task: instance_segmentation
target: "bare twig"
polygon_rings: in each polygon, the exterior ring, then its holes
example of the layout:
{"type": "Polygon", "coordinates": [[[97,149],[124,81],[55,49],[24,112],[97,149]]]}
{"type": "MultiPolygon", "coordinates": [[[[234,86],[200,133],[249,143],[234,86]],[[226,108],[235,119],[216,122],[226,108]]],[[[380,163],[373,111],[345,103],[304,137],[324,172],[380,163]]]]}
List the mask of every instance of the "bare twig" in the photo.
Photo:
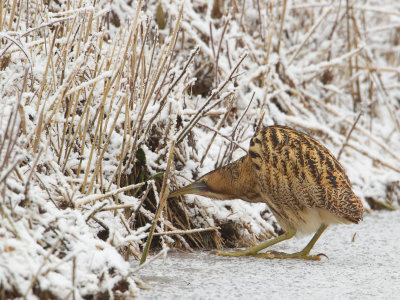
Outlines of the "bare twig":
{"type": "MultiPolygon", "coordinates": [[[[332,10],[332,8],[330,8],[319,18],[307,34],[305,38],[296,50],[292,57],[290,59],[288,63],[290,66],[298,54],[307,42],[312,35],[322,22],[330,13],[332,10]]],[[[349,49],[349,53],[350,51],[352,49],[349,49]]],[[[285,2],[286,4],[286,0],[285,0],[285,2]]]]}
{"type": "Polygon", "coordinates": [[[383,166],[400,173],[400,169],[395,167],[391,164],[385,162],[381,159],[370,153],[364,150],[364,149],[349,142],[348,142],[347,146],[357,151],[365,156],[370,158],[372,160],[377,162],[383,166]]]}
{"type": "Polygon", "coordinates": [[[206,125],[201,123],[199,123],[197,124],[212,131],[216,133],[222,137],[226,139],[231,143],[235,145],[239,148],[246,152],[247,154],[247,149],[242,146],[235,141],[230,138],[230,137],[225,135],[221,133],[217,130],[206,125]]]}
{"type": "Polygon", "coordinates": [[[119,193],[123,192],[143,186],[146,182],[141,182],[141,183],[129,185],[107,193],[103,194],[94,194],[75,200],[75,206],[79,207],[79,206],[92,202],[107,198],[115,195],[119,193]]]}
{"type": "Polygon", "coordinates": [[[165,257],[169,249],[170,248],[164,248],[156,255],[147,261],[143,263],[142,263],[136,268],[131,271],[130,271],[128,276],[136,275],[137,272],[141,269],[152,263],[155,260],[162,256],[164,256],[165,257]]]}
{"type": "Polygon", "coordinates": [[[179,144],[190,131],[196,124],[205,114],[208,111],[214,107],[215,106],[210,106],[206,111],[206,108],[214,97],[215,97],[219,94],[232,78],[232,77],[243,61],[246,58],[247,54],[244,54],[235,66],[226,80],[220,84],[217,90],[214,90],[205,103],[198,111],[194,117],[192,117],[191,121],[180,131],[177,137],[177,142],[175,143],[179,144]]]}
{"type": "Polygon", "coordinates": [[[277,52],[279,55],[280,51],[280,44],[281,44],[283,28],[286,14],[287,2],[287,0],[284,0],[283,3],[283,11],[282,11],[280,27],[278,39],[277,52]]]}
{"type": "Polygon", "coordinates": [[[354,122],[346,137],[346,139],[341,148],[337,156],[337,159],[340,160],[341,155],[344,149],[347,145],[351,135],[360,118],[362,114],[362,112],[361,110],[354,122]]]}
{"type": "Polygon", "coordinates": [[[72,270],[72,295],[73,300],[77,299],[76,298],[76,256],[73,257],[72,270]]]}
{"type": "Polygon", "coordinates": [[[93,216],[104,208],[107,204],[108,203],[102,203],[101,205],[93,210],[86,219],[85,221],[88,222],[93,216]]]}
{"type": "Polygon", "coordinates": [[[200,48],[196,47],[190,56],[185,65],[182,71],[175,81],[172,83],[167,92],[164,96],[160,103],[159,109],[158,110],[149,121],[149,125],[147,127],[145,135],[147,135],[151,127],[150,125],[153,124],[154,121],[161,112],[167,102],[166,100],[168,96],[173,89],[182,78],[183,76],[187,71],[187,69],[193,59],[198,53],[200,48]]]}
{"type": "Polygon", "coordinates": [[[228,24],[229,24],[230,18],[228,18],[225,22],[221,36],[219,40],[219,46],[218,44],[217,54],[215,60],[215,68],[216,84],[218,84],[218,72],[219,74],[218,66],[219,58],[222,45],[223,38],[225,34],[228,24]]]}
{"type": "Polygon", "coordinates": [[[168,175],[170,170],[172,160],[175,147],[175,142],[173,139],[169,152],[169,156],[167,164],[167,168],[164,175],[162,187],[160,193],[160,202],[149,233],[147,240],[140,262],[140,264],[143,264],[146,260],[151,243],[154,233],[155,228],[162,211],[166,202],[169,192],[169,185],[167,182],[168,175]]]}
{"type": "Polygon", "coordinates": [[[189,230],[185,230],[171,231],[154,233],[154,236],[169,235],[184,235],[189,234],[202,232],[209,231],[216,231],[221,229],[221,228],[217,226],[218,227],[201,228],[189,230]]]}
{"type": "MultiPolygon", "coordinates": [[[[132,215],[131,219],[134,221],[135,221],[136,216],[139,211],[145,200],[146,199],[151,187],[154,185],[154,180],[150,181],[152,182],[149,182],[148,186],[145,192],[141,198],[137,207],[132,215]]],[[[153,192],[156,193],[156,191],[153,192]]]]}
{"type": "Polygon", "coordinates": [[[209,143],[200,161],[200,165],[202,168],[204,160],[208,153],[210,148],[214,141],[216,137],[217,133],[225,122],[231,110],[233,105],[233,101],[231,100],[228,105],[229,105],[224,116],[220,120],[216,127],[217,129],[214,134],[209,143]]]}
{"type": "Polygon", "coordinates": [[[58,245],[61,241],[61,238],[58,238],[57,240],[50,249],[47,254],[39,268],[31,281],[30,285],[29,286],[24,295],[25,299],[33,286],[39,276],[42,269],[49,258],[53,253],[58,245]]]}

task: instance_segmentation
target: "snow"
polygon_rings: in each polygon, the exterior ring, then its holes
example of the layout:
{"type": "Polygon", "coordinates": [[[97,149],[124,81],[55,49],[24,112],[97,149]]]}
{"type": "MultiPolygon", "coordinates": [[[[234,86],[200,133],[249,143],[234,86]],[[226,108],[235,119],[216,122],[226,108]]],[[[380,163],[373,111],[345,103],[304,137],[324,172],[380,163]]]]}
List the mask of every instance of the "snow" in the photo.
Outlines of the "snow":
{"type": "MultiPolygon", "coordinates": [[[[399,299],[400,291],[400,281],[399,254],[400,242],[398,234],[400,230],[400,211],[394,212],[376,212],[366,216],[364,221],[357,225],[342,225],[329,227],[316,244],[311,254],[325,253],[330,259],[324,258],[320,261],[284,260],[271,260],[249,257],[221,257],[205,251],[197,251],[190,253],[170,250],[165,261],[158,259],[145,268],[139,271],[140,278],[149,289],[141,291],[140,298],[145,299],[289,299],[399,299]]],[[[300,238],[294,238],[271,247],[271,249],[289,252],[296,252],[307,243],[311,236],[300,238]]]]}

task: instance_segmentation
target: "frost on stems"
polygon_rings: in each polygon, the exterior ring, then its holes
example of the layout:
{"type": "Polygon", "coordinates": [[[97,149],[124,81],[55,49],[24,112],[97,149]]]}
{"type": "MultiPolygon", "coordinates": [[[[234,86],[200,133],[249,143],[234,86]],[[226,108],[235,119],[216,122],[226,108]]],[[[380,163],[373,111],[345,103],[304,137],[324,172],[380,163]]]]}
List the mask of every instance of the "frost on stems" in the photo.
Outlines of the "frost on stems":
{"type": "Polygon", "coordinates": [[[334,153],[340,153],[339,158],[366,207],[397,207],[400,193],[399,182],[400,159],[396,150],[400,148],[398,93],[399,88],[396,25],[399,17],[392,0],[372,1],[362,6],[351,3],[310,4],[306,2],[236,1],[186,1],[184,10],[181,1],[115,1],[79,2],[61,0],[62,2],[2,1],[0,13],[0,205],[0,264],[14,268],[0,273],[0,280],[9,284],[0,292],[10,296],[35,295],[40,298],[67,298],[71,295],[99,296],[136,291],[135,274],[127,271],[135,262],[127,263],[128,258],[140,258],[151,224],[155,224],[152,246],[193,248],[243,246],[267,239],[279,230],[270,212],[263,205],[217,203],[205,198],[169,199],[156,218],[157,205],[164,200],[168,186],[182,186],[217,166],[243,155],[255,130],[259,125],[288,125],[309,133],[321,141],[334,153]],[[172,134],[176,145],[168,177],[166,173],[172,134]],[[22,265],[15,257],[24,257],[22,265]]]}

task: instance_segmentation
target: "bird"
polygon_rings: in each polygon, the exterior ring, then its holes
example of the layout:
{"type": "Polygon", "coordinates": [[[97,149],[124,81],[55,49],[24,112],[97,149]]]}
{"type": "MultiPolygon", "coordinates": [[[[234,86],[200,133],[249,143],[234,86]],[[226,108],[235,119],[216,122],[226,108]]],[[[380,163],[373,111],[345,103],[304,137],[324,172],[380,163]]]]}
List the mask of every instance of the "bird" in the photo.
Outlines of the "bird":
{"type": "Polygon", "coordinates": [[[235,257],[246,256],[262,257],[267,258],[319,260],[326,254],[311,255],[310,251],[328,226],[342,223],[346,224],[357,223],[363,218],[363,205],[359,197],[353,192],[351,183],[343,167],[331,152],[312,136],[287,126],[275,125],[271,126],[260,126],[251,139],[248,153],[234,162],[209,172],[194,182],[170,193],[169,198],[190,194],[198,195],[218,200],[226,200],[239,199],[252,203],[265,202],[283,230],[283,234],[247,249],[234,252],[217,252],[218,255],[235,257]],[[287,253],[274,251],[260,252],[266,248],[293,237],[297,234],[310,234],[315,233],[309,243],[300,251],[293,253],[287,253]]]}

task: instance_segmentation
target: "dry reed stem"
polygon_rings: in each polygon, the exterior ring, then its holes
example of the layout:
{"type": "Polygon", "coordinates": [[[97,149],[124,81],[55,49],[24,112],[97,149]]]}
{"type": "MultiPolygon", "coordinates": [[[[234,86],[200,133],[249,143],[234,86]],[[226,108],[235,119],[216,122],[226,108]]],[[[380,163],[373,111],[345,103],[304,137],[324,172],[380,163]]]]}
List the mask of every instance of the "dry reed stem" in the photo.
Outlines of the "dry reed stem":
{"type": "Polygon", "coordinates": [[[4,181],[10,173],[11,171],[15,169],[21,158],[17,158],[15,154],[14,157],[10,157],[14,151],[17,141],[19,135],[19,131],[21,127],[21,122],[17,122],[17,117],[19,113],[19,108],[21,104],[23,91],[25,86],[27,75],[27,69],[25,69],[24,79],[21,90],[19,94],[17,103],[11,113],[8,117],[7,124],[4,133],[0,135],[0,156],[4,148],[5,153],[0,169],[1,171],[6,170],[0,179],[0,184],[4,181]],[[7,169],[7,165],[13,160],[14,159],[13,165],[7,169]],[[6,146],[6,140],[8,142],[6,146]]]}
{"type": "Polygon", "coordinates": [[[84,89],[102,80],[109,79],[112,77],[112,71],[107,71],[103,73],[94,78],[84,82],[80,84],[80,85],[68,90],[65,95],[66,97],[72,94],[74,94],[78,91],[82,89],[84,89]]]}
{"type": "MultiPolygon", "coordinates": [[[[218,132],[221,128],[222,126],[225,122],[228,116],[232,109],[233,105],[233,101],[231,100],[228,105],[228,109],[227,107],[226,112],[224,115],[220,120],[217,125],[217,129],[212,131],[214,131],[214,134],[211,139],[200,161],[200,166],[203,167],[203,164],[204,160],[208,153],[216,137],[218,132]]],[[[199,125],[201,124],[199,123],[198,123],[199,125]]],[[[206,127],[205,125],[204,127],[206,127]]]]}
{"type": "Polygon", "coordinates": [[[10,15],[8,27],[8,31],[12,31],[12,26],[13,22],[16,9],[16,7],[18,0],[14,0],[12,4],[11,13],[10,15]]]}
{"type": "Polygon", "coordinates": [[[221,229],[221,228],[217,226],[217,227],[200,228],[196,229],[188,230],[182,230],[174,231],[160,232],[154,233],[154,236],[171,235],[183,235],[195,233],[210,231],[217,231],[221,229]]]}
{"type": "MultiPolygon", "coordinates": [[[[142,206],[144,202],[147,197],[150,190],[150,188],[154,187],[154,180],[150,180],[145,192],[144,193],[141,198],[138,205],[137,206],[130,219],[134,222],[138,213],[142,206]]],[[[156,193],[156,190],[154,190],[154,193],[156,193]]]]}
{"type": "Polygon", "coordinates": [[[165,105],[167,101],[166,101],[168,96],[172,90],[182,78],[183,76],[187,71],[187,69],[190,64],[195,56],[198,52],[200,48],[196,47],[192,52],[190,56],[180,74],[177,78],[170,86],[167,92],[164,96],[160,103],[160,106],[158,110],[150,120],[146,130],[145,135],[147,136],[148,133],[151,127],[151,126],[156,118],[161,112],[165,105]]]}
{"type": "Polygon", "coordinates": [[[41,101],[42,95],[46,85],[47,79],[47,75],[50,64],[51,59],[52,61],[53,54],[53,50],[55,45],[55,41],[57,36],[59,26],[58,28],[57,26],[53,35],[53,39],[51,44],[47,61],[43,76],[43,78],[39,92],[36,105],[36,111],[38,114],[41,101]]]}
{"type": "Polygon", "coordinates": [[[167,51],[165,55],[163,53],[165,48],[167,44],[164,44],[163,48],[160,53],[158,71],[154,75],[152,79],[152,85],[148,94],[141,108],[138,120],[138,124],[136,130],[135,138],[132,147],[131,151],[131,155],[127,164],[126,165],[125,170],[132,163],[134,156],[136,152],[136,148],[139,137],[143,123],[143,119],[148,106],[152,97],[157,84],[161,75],[163,71],[168,58],[171,58],[172,52],[174,48],[177,37],[179,27],[180,29],[180,24],[183,12],[184,5],[182,4],[180,9],[173,33],[167,51]]]}
{"type": "MultiPolygon", "coordinates": [[[[357,65],[359,66],[353,66],[353,69],[367,70],[371,72],[391,72],[400,74],[400,67],[395,67],[383,66],[385,67],[377,66],[372,66],[366,65],[368,66],[363,66],[357,65]]],[[[348,68],[349,66],[337,64],[336,63],[335,67],[342,68],[348,68]]]]}
{"type": "MultiPolygon", "coordinates": [[[[372,134],[362,127],[355,127],[355,131],[356,130],[360,132],[367,137],[377,145],[381,147],[383,150],[389,154],[395,159],[400,162],[400,157],[394,153],[393,153],[391,149],[387,147],[384,143],[374,136],[372,134]]],[[[315,98],[309,93],[304,90],[301,92],[309,99],[315,102],[319,105],[323,107],[327,111],[337,117],[339,117],[345,122],[349,125],[353,125],[353,122],[343,117],[341,114],[334,110],[332,108],[321,101],[315,98]]]]}
{"type": "MultiPolygon", "coordinates": [[[[0,32],[2,32],[3,28],[3,5],[0,5],[0,32]]],[[[1,58],[1,54],[0,56],[1,58]]]]}
{"type": "Polygon", "coordinates": [[[283,3],[283,10],[281,15],[281,19],[279,33],[278,37],[277,52],[279,55],[280,51],[280,46],[282,38],[283,29],[286,13],[287,4],[287,0],[284,0],[283,3]]]}
{"type": "Polygon", "coordinates": [[[2,205],[4,204],[0,202],[0,204],[1,214],[5,216],[5,217],[8,221],[10,224],[12,228],[11,230],[15,235],[18,239],[21,239],[21,236],[18,231],[12,219],[5,206],[2,205]]]}
{"type": "Polygon", "coordinates": [[[75,300],[76,300],[76,292],[77,294],[76,287],[76,256],[74,256],[72,262],[72,292],[71,290],[72,295],[72,299],[75,300]]]}
{"type": "Polygon", "coordinates": [[[122,108],[125,104],[125,103],[128,99],[128,95],[126,95],[121,102],[115,115],[115,118],[112,124],[108,133],[107,134],[107,139],[101,147],[101,151],[97,158],[96,163],[95,169],[91,178],[88,189],[87,188],[86,195],[87,195],[92,191],[95,179],[99,173],[100,168],[104,154],[111,139],[113,133],[116,126],[117,120],[122,108]]]}
{"type": "Polygon", "coordinates": [[[31,282],[24,294],[24,298],[26,298],[30,290],[31,290],[39,275],[46,262],[47,262],[50,256],[51,255],[52,255],[58,245],[61,241],[61,238],[58,238],[54,244],[52,246],[48,252],[48,254],[47,254],[39,268],[31,281],[31,282]]]}
{"type": "MultiPolygon", "coordinates": [[[[95,150],[95,148],[98,143],[99,130],[100,122],[102,116],[101,116],[97,118],[97,124],[94,133],[95,134],[94,137],[93,142],[91,145],[88,161],[86,169],[84,173],[84,178],[83,182],[81,186],[81,193],[84,193],[86,188],[87,181],[90,173],[91,164],[95,150]]],[[[92,191],[88,189],[86,195],[87,195],[92,191]]]]}
{"type": "Polygon", "coordinates": [[[383,166],[400,173],[400,169],[393,166],[392,165],[385,162],[381,159],[370,153],[355,145],[348,141],[347,146],[355,150],[365,156],[376,162],[377,162],[383,166]]]}
{"type": "MultiPolygon", "coordinates": [[[[227,27],[229,24],[230,19],[229,16],[227,20],[226,18],[225,24],[224,24],[222,33],[220,38],[219,41],[216,58],[215,59],[215,77],[216,75],[215,81],[217,85],[218,83],[218,72],[219,74],[218,66],[219,58],[222,46],[222,41],[226,31],[227,27]]],[[[211,27],[211,22],[210,25],[211,27]]]]}
{"type": "Polygon", "coordinates": [[[315,23],[306,35],[305,39],[302,42],[298,47],[295,52],[290,59],[288,63],[288,65],[291,65],[292,64],[294,60],[312,35],[313,35],[316,30],[325,18],[331,13],[332,9],[333,8],[329,8],[315,23]]]}
{"type": "Polygon", "coordinates": [[[360,46],[360,47],[344,54],[341,56],[331,60],[307,67],[303,69],[303,73],[305,74],[309,72],[321,72],[322,69],[328,69],[333,67],[340,66],[343,60],[349,59],[354,56],[358,54],[360,52],[365,48],[364,46],[360,46]]]}
{"type": "Polygon", "coordinates": [[[167,253],[169,249],[170,248],[164,248],[157,254],[147,261],[142,263],[136,268],[130,271],[128,276],[136,275],[139,270],[145,267],[150,264],[161,256],[164,256],[165,259],[167,253]]]}
{"type": "Polygon", "coordinates": [[[122,209],[131,208],[137,205],[138,204],[123,204],[121,205],[116,205],[102,208],[102,211],[115,210],[122,209]]]}
{"type": "Polygon", "coordinates": [[[175,140],[172,140],[171,146],[170,147],[169,154],[166,171],[165,171],[163,179],[162,187],[160,193],[160,200],[159,205],[156,212],[147,240],[140,262],[140,264],[143,264],[146,260],[153,236],[156,225],[163,209],[169,194],[169,185],[167,182],[173,156],[173,155],[175,148],[175,140]]]}
{"type": "Polygon", "coordinates": [[[342,146],[337,156],[337,160],[340,160],[341,155],[344,149],[347,145],[351,135],[360,118],[362,114],[362,112],[361,110],[354,122],[346,137],[345,141],[342,146]]]}
{"type": "MultiPolygon", "coordinates": [[[[24,195],[25,193],[25,198],[27,198],[29,186],[30,181],[32,176],[35,171],[35,169],[38,163],[40,157],[43,151],[43,149],[42,147],[39,151],[39,153],[37,154],[32,166],[31,167],[30,165],[31,169],[27,178],[25,182],[25,190],[24,195]]],[[[48,142],[45,148],[46,150],[48,146],[48,142]]],[[[17,160],[18,164],[20,161],[21,160],[17,160]]],[[[1,183],[1,179],[0,181],[1,183]]]]}
{"type": "Polygon", "coordinates": [[[87,222],[96,214],[104,208],[107,204],[108,203],[103,203],[98,207],[94,208],[87,218],[86,219],[85,221],[87,222]]]}
{"type": "Polygon", "coordinates": [[[204,124],[200,123],[197,124],[205,128],[214,132],[230,142],[247,153],[248,152],[246,148],[242,146],[235,141],[230,138],[230,137],[223,134],[218,131],[218,129],[215,129],[204,124]]]}
{"type": "Polygon", "coordinates": [[[125,192],[134,189],[138,188],[144,185],[146,183],[144,182],[140,182],[142,183],[134,184],[117,189],[103,194],[94,194],[87,196],[81,198],[74,201],[74,205],[75,207],[79,207],[83,205],[110,197],[111,197],[119,193],[125,192]]]}
{"type": "Polygon", "coordinates": [[[211,95],[210,95],[205,103],[197,112],[191,120],[180,132],[176,139],[178,141],[175,143],[179,144],[190,131],[203,116],[209,111],[217,105],[220,101],[217,102],[212,105],[208,108],[206,110],[206,108],[214,97],[216,97],[224,88],[231,80],[235,72],[236,72],[240,65],[247,56],[247,54],[244,54],[239,60],[238,62],[232,70],[230,74],[226,80],[220,84],[217,90],[213,91],[211,95]]]}
{"type": "MultiPolygon", "coordinates": [[[[141,212],[148,220],[153,221],[156,215],[148,210],[147,210],[142,207],[140,209],[141,212]]],[[[182,230],[176,227],[169,221],[165,219],[163,221],[163,225],[164,225],[170,229],[174,231],[175,231],[182,230]]],[[[211,228],[211,225],[210,226],[211,228]]]]}

